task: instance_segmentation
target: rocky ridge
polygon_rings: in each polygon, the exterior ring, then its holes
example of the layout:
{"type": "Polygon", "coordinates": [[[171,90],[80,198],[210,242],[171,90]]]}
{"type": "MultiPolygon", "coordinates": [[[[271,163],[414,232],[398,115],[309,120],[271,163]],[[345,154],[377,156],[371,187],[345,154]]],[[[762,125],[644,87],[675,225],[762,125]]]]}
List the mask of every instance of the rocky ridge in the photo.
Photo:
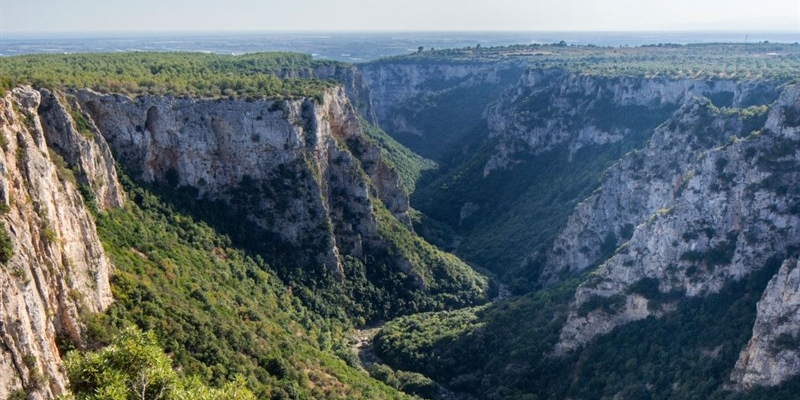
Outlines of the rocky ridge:
{"type": "MultiPolygon", "coordinates": [[[[788,87],[770,108],[766,121],[759,129],[748,132],[745,114],[720,111],[706,100],[692,101],[656,131],[645,149],[629,155],[614,168],[600,190],[581,205],[593,211],[577,211],[569,223],[587,227],[589,220],[601,220],[607,216],[624,215],[631,204],[650,204],[652,215],[634,222],[632,236],[618,247],[614,244],[615,252],[577,290],[574,303],[555,350],[558,354],[575,349],[594,337],[611,331],[614,327],[652,315],[657,316],[669,311],[680,298],[717,292],[728,283],[742,278],[762,268],[772,259],[790,256],[798,244],[798,160],[798,87],[788,87]]],[[[616,230],[621,226],[612,218],[606,221],[616,230]]],[[[564,266],[581,261],[568,261],[569,257],[560,259],[564,266]]]]}
{"type": "Polygon", "coordinates": [[[753,330],[753,334],[746,348],[742,351],[730,379],[740,388],[748,390],[757,385],[774,386],[794,376],[800,369],[800,354],[797,350],[797,338],[800,333],[798,315],[800,308],[800,301],[797,290],[800,285],[800,270],[795,259],[790,259],[785,261],[778,273],[771,280],[758,304],[758,315],[753,330]]]}
{"type": "MultiPolygon", "coordinates": [[[[321,99],[273,100],[190,99],[165,96],[141,96],[135,99],[117,95],[103,95],[85,90],[76,93],[77,100],[109,142],[118,160],[135,179],[193,192],[198,199],[221,202],[267,233],[271,264],[284,271],[284,278],[298,275],[309,276],[307,284],[314,284],[314,274],[348,279],[344,275],[371,276],[398,291],[395,285],[408,285],[414,297],[432,294],[446,298],[453,294],[462,301],[470,302],[484,296],[485,279],[479,278],[465,264],[413,239],[408,212],[408,197],[396,172],[383,160],[380,148],[363,134],[360,118],[341,86],[325,91],[321,99]],[[422,252],[442,262],[423,262],[417,250],[422,252]],[[403,245],[391,237],[398,234],[412,240],[403,245]],[[453,285],[454,292],[438,286],[444,280],[453,285]],[[385,273],[371,272],[375,267],[388,268],[385,273]],[[392,220],[381,217],[385,206],[392,220]],[[459,271],[445,270],[455,265],[459,271]]],[[[402,307],[401,301],[390,307],[402,307]]]]}
{"type": "MultiPolygon", "coordinates": [[[[2,154],[0,161],[0,195],[3,207],[3,235],[7,235],[13,254],[0,265],[0,283],[3,297],[0,306],[0,398],[6,398],[19,391],[28,392],[29,398],[38,399],[52,398],[64,392],[67,384],[57,344],[65,340],[79,345],[83,343],[84,327],[81,317],[87,313],[102,312],[112,301],[109,282],[112,266],[104,251],[96,232],[92,216],[86,208],[72,171],[51,144],[52,132],[42,126],[58,122],[65,141],[61,149],[76,146],[93,149],[88,154],[108,154],[102,138],[96,137],[94,141],[81,137],[74,121],[64,107],[53,107],[51,93],[41,94],[27,86],[9,91],[0,101],[0,119],[2,154]]],[[[119,194],[117,181],[104,168],[94,170],[89,159],[81,168],[85,176],[93,178],[92,193],[103,207],[120,206],[124,200],[119,194]]],[[[73,166],[80,164],[81,160],[73,159],[73,166]]]]}
{"type": "Polygon", "coordinates": [[[381,199],[398,218],[405,219],[408,208],[407,197],[398,184],[396,174],[381,162],[379,150],[364,140],[357,117],[342,88],[325,93],[322,105],[311,100],[283,101],[207,100],[149,96],[132,99],[117,95],[101,95],[87,91],[79,92],[78,98],[105,135],[122,163],[138,173],[138,180],[167,182],[176,187],[189,186],[196,188],[199,196],[238,202],[242,193],[230,189],[236,188],[258,192],[256,183],[265,185],[271,193],[253,199],[248,215],[263,228],[271,231],[292,247],[310,249],[304,262],[320,262],[335,271],[340,271],[342,254],[361,256],[362,241],[377,237],[376,221],[370,218],[371,194],[381,199]],[[356,217],[347,221],[329,216],[342,212],[345,205],[356,217]],[[348,149],[348,143],[358,146],[361,159],[356,159],[348,149]],[[375,184],[362,175],[361,165],[375,184]],[[334,241],[328,233],[330,228],[336,232],[334,241]],[[319,252],[314,243],[325,250],[319,252]]]}
{"type": "Polygon", "coordinates": [[[564,144],[569,147],[570,157],[582,147],[617,142],[651,129],[660,123],[689,98],[704,96],[715,99],[718,107],[744,107],[769,103],[776,98],[778,93],[768,82],[718,80],[709,81],[681,80],[662,78],[588,76],[553,68],[549,69],[529,69],[512,88],[506,91],[486,112],[490,138],[499,139],[494,154],[484,167],[484,176],[499,168],[506,168],[514,164],[516,155],[530,153],[539,154],[564,144]]]}
{"type": "MultiPolygon", "coordinates": [[[[441,254],[412,234],[408,217],[408,198],[396,172],[382,159],[381,150],[362,133],[361,120],[342,87],[330,88],[320,99],[274,100],[191,99],[166,96],[127,97],[84,90],[61,92],[25,87],[11,90],[0,102],[3,152],[0,191],[5,207],[3,228],[11,250],[0,268],[0,280],[4,288],[0,316],[0,399],[23,392],[34,398],[52,398],[66,391],[67,384],[56,343],[68,342],[82,346],[85,313],[101,312],[112,302],[109,279],[113,267],[104,253],[87,205],[100,211],[122,206],[126,200],[116,175],[115,164],[119,161],[133,178],[192,194],[199,199],[221,202],[271,234],[273,248],[279,250],[271,262],[280,262],[282,253],[296,270],[319,268],[341,280],[354,275],[378,276],[365,257],[380,257],[387,275],[372,283],[390,292],[398,290],[390,285],[400,285],[415,293],[416,308],[475,302],[485,296],[486,282],[454,257],[441,254]],[[402,245],[392,240],[411,240],[402,245]]],[[[398,300],[390,312],[408,312],[398,300]]]]}

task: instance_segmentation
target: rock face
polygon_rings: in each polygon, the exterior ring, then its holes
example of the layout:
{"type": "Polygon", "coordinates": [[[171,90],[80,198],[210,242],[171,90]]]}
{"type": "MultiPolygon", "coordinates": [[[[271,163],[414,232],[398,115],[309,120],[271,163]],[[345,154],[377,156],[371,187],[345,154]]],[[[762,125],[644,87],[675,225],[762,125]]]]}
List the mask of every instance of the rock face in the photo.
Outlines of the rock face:
{"type": "MultiPolygon", "coordinates": [[[[439,132],[426,130],[413,116],[428,109],[436,108],[439,95],[453,90],[470,88],[486,84],[496,86],[517,80],[522,70],[522,66],[513,62],[472,62],[454,63],[430,61],[429,62],[378,61],[361,66],[360,70],[369,89],[376,118],[382,128],[388,132],[411,134],[421,136],[436,136],[439,132]]],[[[494,98],[472,99],[489,103],[494,98]]],[[[459,121],[448,121],[453,124],[459,121]]]]}
{"type": "Polygon", "coordinates": [[[196,188],[200,195],[241,205],[258,225],[280,237],[286,247],[309,250],[297,260],[300,264],[319,263],[334,271],[340,270],[342,255],[361,256],[362,242],[377,236],[377,223],[371,216],[371,193],[383,201],[394,215],[407,220],[408,198],[398,184],[396,174],[382,162],[379,149],[364,139],[358,119],[343,90],[339,88],[326,93],[321,104],[309,100],[287,101],[204,100],[163,97],[142,97],[134,99],[116,95],[101,95],[87,91],[78,93],[81,104],[91,115],[122,162],[146,181],[162,181],[177,187],[188,186],[196,188]],[[343,213],[346,206],[349,218],[331,218],[343,213]],[[250,205],[241,202],[250,194],[250,205]]]}
{"type": "MultiPolygon", "coordinates": [[[[482,297],[486,282],[461,262],[445,261],[425,264],[418,254],[407,253],[410,243],[401,244],[391,237],[397,233],[413,240],[408,213],[408,198],[396,172],[382,159],[381,150],[363,134],[359,117],[341,86],[325,91],[321,99],[285,100],[249,100],[171,98],[167,96],[142,96],[135,99],[117,95],[103,95],[86,90],[75,93],[79,104],[103,134],[120,162],[135,179],[169,185],[179,190],[192,191],[197,199],[222,202],[219,207],[230,209],[266,233],[262,236],[267,260],[286,280],[300,279],[304,285],[312,286],[332,276],[339,280],[336,285],[360,290],[369,285],[379,286],[378,290],[416,298],[411,303],[433,307],[432,297],[440,296],[444,302],[457,297],[459,304],[468,304],[482,297]],[[380,219],[385,206],[392,220],[380,219]],[[438,287],[438,283],[447,282],[452,291],[438,287]],[[459,273],[443,269],[458,264],[459,273]],[[398,221],[406,226],[389,228],[398,221]]],[[[381,318],[390,317],[378,313],[412,312],[401,301],[393,301],[388,295],[369,293],[387,304],[385,309],[370,312],[381,318]]],[[[444,260],[444,253],[432,257],[444,260]]]]}
{"type": "Polygon", "coordinates": [[[798,346],[800,334],[800,267],[796,258],[785,261],[777,275],[772,278],[758,304],[758,315],[753,330],[753,334],[747,346],[742,352],[730,379],[741,388],[748,390],[754,386],[774,386],[800,373],[800,354],[798,346]]]}
{"type": "Polygon", "coordinates": [[[370,123],[377,124],[377,116],[372,101],[373,97],[367,81],[359,69],[353,66],[344,66],[338,63],[327,65],[320,65],[315,68],[313,72],[313,78],[324,80],[333,80],[342,85],[349,100],[358,113],[364,117],[370,123]]]}
{"type": "Polygon", "coordinates": [[[732,111],[719,110],[706,100],[690,100],[666,123],[659,127],[645,149],[629,154],[614,167],[599,190],[579,206],[548,257],[545,276],[556,277],[560,269],[580,269],[597,260],[603,263],[577,290],[571,312],[561,333],[556,353],[572,350],[593,338],[627,322],[668,312],[677,299],[717,292],[728,283],[763,268],[770,257],[783,257],[799,244],[800,208],[800,159],[798,87],[788,87],[770,108],[767,117],[758,118],[759,109],[732,111]],[[582,252],[576,248],[582,239],[588,243],[609,243],[599,246],[609,251],[582,252]]]}
{"type": "Polygon", "coordinates": [[[622,141],[628,137],[648,131],[662,122],[688,98],[703,96],[713,98],[717,107],[743,107],[768,103],[777,97],[777,91],[766,82],[673,80],[661,78],[623,77],[599,77],[576,74],[560,69],[531,69],[486,112],[490,138],[498,138],[495,154],[485,166],[484,175],[498,168],[507,168],[514,163],[516,154],[529,153],[539,154],[561,145],[568,145],[571,157],[581,147],[622,141]]]}
{"type": "Polygon", "coordinates": [[[100,209],[108,209],[122,206],[125,200],[124,192],[118,183],[114,160],[109,148],[103,137],[88,117],[84,115],[74,97],[59,99],[56,94],[46,89],[41,89],[42,103],[39,107],[39,113],[48,146],[61,156],[65,161],[77,174],[78,183],[87,189],[84,193],[95,193],[94,201],[100,209]],[[80,122],[76,126],[76,117],[80,122]]]}
{"type": "MultiPolygon", "coordinates": [[[[94,222],[85,204],[103,210],[124,205],[126,198],[116,176],[115,163],[120,161],[136,179],[170,186],[229,208],[267,232],[277,261],[293,267],[292,273],[308,274],[313,284],[318,277],[307,271],[314,269],[341,284],[354,275],[361,280],[339,294],[379,287],[381,299],[398,303],[381,305],[387,312],[400,313],[416,311],[384,293],[412,292],[413,307],[441,308],[446,304],[463,305],[484,299],[487,282],[454,257],[439,253],[410,232],[407,195],[396,172],[383,161],[380,148],[363,135],[360,119],[341,86],[327,90],[320,99],[262,100],[199,99],[147,96],[134,99],[117,95],[104,95],[86,90],[64,93],[28,88],[16,88],[0,100],[0,215],[0,283],[3,289],[0,304],[0,399],[25,393],[32,399],[51,398],[64,392],[67,386],[57,344],[69,341],[80,347],[83,343],[83,315],[102,311],[112,302],[109,279],[112,268],[98,237],[94,222]]],[[[349,70],[315,71],[336,77],[349,70]]],[[[357,77],[352,75],[350,91],[360,90],[357,77]]],[[[369,103],[361,103],[361,110],[369,109],[369,103]]]]}
{"type": "MultiPolygon", "coordinates": [[[[64,134],[63,148],[92,147],[92,157],[109,153],[101,141],[94,142],[75,136],[77,130],[71,117],[48,92],[43,95],[28,86],[10,91],[0,102],[0,145],[2,152],[0,159],[0,199],[3,209],[1,234],[8,237],[14,254],[0,265],[0,285],[3,291],[0,306],[0,398],[7,398],[13,393],[26,392],[32,399],[51,398],[64,392],[66,383],[56,342],[65,338],[80,346],[84,328],[80,318],[83,314],[103,311],[112,302],[109,279],[112,267],[102,248],[91,216],[85,207],[72,173],[50,148],[49,136],[39,115],[41,106],[49,124],[60,124],[64,134]]],[[[92,161],[78,158],[72,160],[95,183],[90,187],[99,205],[107,207],[120,205],[123,201],[113,175],[91,169],[92,161]]]]}

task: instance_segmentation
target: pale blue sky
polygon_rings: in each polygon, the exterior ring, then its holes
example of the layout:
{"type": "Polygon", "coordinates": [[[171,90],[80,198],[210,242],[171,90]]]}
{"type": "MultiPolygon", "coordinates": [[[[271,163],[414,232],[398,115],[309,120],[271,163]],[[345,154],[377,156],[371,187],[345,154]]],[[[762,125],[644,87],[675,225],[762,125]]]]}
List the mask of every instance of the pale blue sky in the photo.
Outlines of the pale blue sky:
{"type": "Polygon", "coordinates": [[[798,31],[800,22],[800,0],[481,0],[215,0],[0,0],[0,31],[7,33],[62,32],[199,31],[349,31],[368,30],[391,31],[475,30],[569,31],[670,30],[721,30],[750,31],[765,30],[798,31]]]}

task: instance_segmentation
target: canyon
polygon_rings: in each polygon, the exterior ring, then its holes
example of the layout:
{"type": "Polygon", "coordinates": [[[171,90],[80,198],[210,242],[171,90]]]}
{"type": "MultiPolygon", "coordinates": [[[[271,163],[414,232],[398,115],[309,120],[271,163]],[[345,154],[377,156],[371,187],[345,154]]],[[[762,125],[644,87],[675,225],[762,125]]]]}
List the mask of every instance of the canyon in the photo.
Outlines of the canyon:
{"type": "MultiPolygon", "coordinates": [[[[81,88],[15,86],[0,101],[3,224],[8,251],[0,269],[3,297],[0,307],[0,399],[22,391],[35,400],[53,398],[69,389],[59,347],[66,339],[80,350],[86,343],[86,318],[111,306],[114,269],[95,227],[96,215],[142,199],[128,197],[118,172],[164,196],[179,207],[196,204],[200,218],[267,260],[289,291],[321,316],[350,318],[362,325],[425,312],[438,312],[486,304],[502,286],[521,299],[572,285],[554,344],[541,357],[564,360],[634,323],[664,319],[694,299],[709,298],[759,274],[767,274],[770,282],[760,290],[749,342],[735,350],[739,359],[726,367],[728,379],[719,389],[744,393],[756,387],[774,387],[800,376],[800,324],[797,320],[797,250],[800,245],[800,87],[783,79],[595,74],[525,58],[427,59],[419,55],[377,61],[356,66],[322,64],[310,69],[275,73],[282,78],[334,81],[317,96],[274,98],[207,98],[165,94],[132,95],[81,88]],[[403,172],[401,144],[429,160],[418,176],[403,172]],[[322,294],[342,313],[314,307],[314,299],[322,294]]],[[[504,297],[489,308],[515,302],[504,297]]]]}

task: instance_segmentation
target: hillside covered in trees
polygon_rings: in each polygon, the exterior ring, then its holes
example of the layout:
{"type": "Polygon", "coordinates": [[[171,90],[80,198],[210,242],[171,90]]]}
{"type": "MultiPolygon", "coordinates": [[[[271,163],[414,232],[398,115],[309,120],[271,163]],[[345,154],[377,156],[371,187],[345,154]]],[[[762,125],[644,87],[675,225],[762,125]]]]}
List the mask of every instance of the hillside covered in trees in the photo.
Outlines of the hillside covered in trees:
{"type": "Polygon", "coordinates": [[[559,44],[435,50],[352,65],[287,53],[263,53],[234,56],[182,53],[130,53],[2,57],[2,125],[4,226],[2,282],[8,290],[4,323],[18,322],[27,328],[3,332],[4,397],[49,398],[69,390],[76,398],[132,398],[135,387],[147,398],[332,398],[597,399],[792,398],[800,370],[783,361],[800,359],[793,303],[775,300],[792,296],[800,211],[798,135],[800,53],[796,45],[766,43],[602,47],[559,44]],[[366,362],[350,346],[354,329],[387,321],[371,344],[378,359],[366,362]],[[25,345],[29,342],[58,344],[52,353],[25,345]],[[51,318],[24,309],[25,302],[50,311],[51,318]],[[96,235],[74,240],[75,224],[96,235]],[[87,265],[74,252],[86,245],[87,265]],[[98,268],[107,259],[111,269],[107,277],[98,268]],[[106,286],[112,302],[97,301],[106,286]],[[66,209],[52,202],[72,198],[66,209]]]}

